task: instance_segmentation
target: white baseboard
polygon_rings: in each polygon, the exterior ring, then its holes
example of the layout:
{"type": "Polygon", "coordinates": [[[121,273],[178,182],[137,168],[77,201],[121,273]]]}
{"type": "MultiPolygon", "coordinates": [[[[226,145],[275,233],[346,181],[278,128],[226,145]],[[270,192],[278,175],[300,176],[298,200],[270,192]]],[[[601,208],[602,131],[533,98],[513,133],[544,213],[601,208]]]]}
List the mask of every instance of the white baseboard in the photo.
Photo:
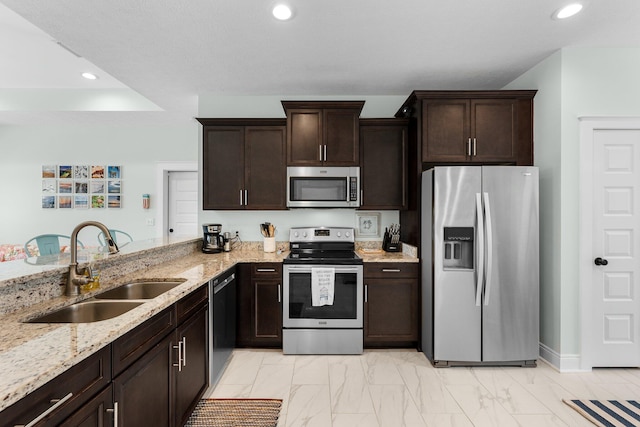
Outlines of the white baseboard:
{"type": "Polygon", "coordinates": [[[539,343],[539,352],[540,358],[556,369],[560,372],[581,372],[585,370],[580,368],[580,354],[561,354],[541,343],[539,343]]]}

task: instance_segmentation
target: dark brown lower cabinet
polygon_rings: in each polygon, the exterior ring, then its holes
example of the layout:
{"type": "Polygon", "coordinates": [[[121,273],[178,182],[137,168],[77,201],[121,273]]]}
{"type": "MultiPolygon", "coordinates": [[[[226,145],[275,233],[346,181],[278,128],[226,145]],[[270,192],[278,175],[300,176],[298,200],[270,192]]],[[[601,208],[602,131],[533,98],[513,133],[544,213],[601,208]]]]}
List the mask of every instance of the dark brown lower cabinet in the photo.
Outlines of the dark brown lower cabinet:
{"type": "Polygon", "coordinates": [[[208,343],[207,339],[208,329],[208,312],[207,308],[202,308],[188,320],[178,327],[176,332],[178,344],[183,342],[182,365],[176,374],[174,366],[175,384],[175,426],[181,426],[185,424],[199,399],[208,387],[208,343]]]}
{"type": "Polygon", "coordinates": [[[364,268],[365,301],[364,312],[364,344],[369,347],[384,346],[412,346],[417,344],[419,329],[418,263],[365,263],[364,268]]]}
{"type": "MultiPolygon", "coordinates": [[[[86,409],[85,405],[91,406],[90,399],[103,389],[109,385],[111,378],[111,346],[106,346],[14,404],[0,413],[0,425],[7,426],[27,425],[37,418],[42,414],[46,414],[36,426],[56,426],[65,420],[86,409]]],[[[77,425],[102,425],[87,423],[77,425]]]]}
{"type": "Polygon", "coordinates": [[[280,348],[282,344],[282,263],[253,263],[251,264],[240,264],[237,268],[237,298],[238,302],[237,317],[237,345],[244,347],[273,347],[280,348]]]}
{"type": "Polygon", "coordinates": [[[145,425],[161,427],[166,426],[172,426],[174,405],[171,404],[171,387],[173,368],[173,346],[175,342],[173,333],[166,337],[113,380],[114,401],[118,403],[118,426],[141,426],[145,425]]]}
{"type": "Polygon", "coordinates": [[[171,427],[184,425],[198,401],[208,386],[208,285],[198,289],[76,365],[0,413],[0,426],[25,426],[42,414],[47,413],[36,426],[92,427],[113,426],[117,416],[117,426],[166,426],[171,427]]]}
{"type": "Polygon", "coordinates": [[[113,403],[113,395],[112,386],[110,385],[84,405],[62,423],[58,427],[103,427],[115,425],[114,420],[116,413],[113,403]]]}
{"type": "MultiPolygon", "coordinates": [[[[114,401],[118,403],[118,426],[183,426],[208,385],[208,296],[207,285],[178,301],[175,306],[177,327],[163,339],[113,380],[114,394],[114,401]]],[[[144,324],[154,325],[153,318],[144,324]]],[[[141,334],[134,329],[131,333],[141,334]]],[[[122,340],[127,341],[125,335],[122,340]]]]}

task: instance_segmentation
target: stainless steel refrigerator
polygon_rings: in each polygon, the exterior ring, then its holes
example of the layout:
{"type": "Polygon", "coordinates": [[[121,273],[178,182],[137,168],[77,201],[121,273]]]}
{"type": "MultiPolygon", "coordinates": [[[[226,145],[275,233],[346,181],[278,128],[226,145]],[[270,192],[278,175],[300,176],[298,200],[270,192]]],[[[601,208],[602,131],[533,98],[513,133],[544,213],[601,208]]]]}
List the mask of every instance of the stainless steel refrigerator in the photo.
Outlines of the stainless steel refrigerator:
{"type": "Polygon", "coordinates": [[[538,169],[534,167],[500,166],[457,166],[453,167],[437,167],[423,172],[422,179],[422,349],[434,366],[467,365],[479,364],[535,366],[539,351],[539,232],[538,169]]]}

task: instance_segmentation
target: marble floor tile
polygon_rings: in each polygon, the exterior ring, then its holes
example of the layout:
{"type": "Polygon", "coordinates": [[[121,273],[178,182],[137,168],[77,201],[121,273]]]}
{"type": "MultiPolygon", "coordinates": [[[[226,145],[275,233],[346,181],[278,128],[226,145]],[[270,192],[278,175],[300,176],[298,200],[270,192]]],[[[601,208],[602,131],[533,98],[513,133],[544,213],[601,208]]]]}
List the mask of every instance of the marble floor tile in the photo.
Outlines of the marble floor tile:
{"type": "Polygon", "coordinates": [[[495,399],[511,414],[550,414],[549,409],[535,398],[521,385],[506,372],[500,368],[473,369],[474,376],[495,399]]]}
{"type": "Polygon", "coordinates": [[[329,380],[331,396],[332,413],[374,413],[370,395],[369,388],[360,359],[353,361],[349,361],[346,363],[329,363],[329,380]]]}
{"type": "Polygon", "coordinates": [[[453,414],[458,413],[462,413],[462,410],[451,395],[442,381],[440,377],[433,368],[421,365],[414,365],[407,363],[397,366],[401,376],[418,409],[422,414],[443,413],[453,414]]]}
{"type": "Polygon", "coordinates": [[[475,385],[474,384],[466,385],[457,384],[455,385],[448,385],[447,388],[467,416],[475,426],[483,427],[487,426],[506,427],[517,427],[517,421],[509,414],[496,397],[490,394],[489,391],[479,384],[475,385]]]}
{"type": "Polygon", "coordinates": [[[380,427],[427,427],[413,400],[406,387],[402,385],[371,385],[370,390],[373,403],[380,427]]]}
{"type": "Polygon", "coordinates": [[[297,356],[295,362],[292,384],[329,384],[329,363],[326,357],[322,356],[307,355],[303,356],[297,356]]]}
{"type": "Polygon", "coordinates": [[[585,373],[561,373],[542,361],[534,368],[470,368],[464,367],[434,368],[422,353],[412,350],[367,350],[361,355],[298,356],[284,355],[278,350],[237,349],[217,385],[208,389],[204,397],[225,398],[279,398],[284,400],[277,427],[299,426],[304,427],[483,427],[487,426],[508,427],[592,427],[591,423],[562,402],[563,398],[637,399],[640,394],[640,369],[598,369],[585,373]]]}
{"type": "Polygon", "coordinates": [[[473,427],[473,424],[466,415],[462,413],[450,414],[434,414],[430,413],[428,414],[422,414],[424,420],[427,426],[428,427],[473,427]]]}
{"type": "Polygon", "coordinates": [[[332,421],[332,427],[380,427],[379,423],[375,414],[333,414],[332,421]]]}
{"type": "Polygon", "coordinates": [[[219,384],[253,384],[262,363],[264,353],[256,351],[236,350],[233,353],[231,358],[226,367],[223,376],[219,379],[219,384]]]}
{"type": "Polygon", "coordinates": [[[286,427],[324,427],[332,425],[329,385],[302,384],[302,385],[292,385],[286,416],[286,427]]]}

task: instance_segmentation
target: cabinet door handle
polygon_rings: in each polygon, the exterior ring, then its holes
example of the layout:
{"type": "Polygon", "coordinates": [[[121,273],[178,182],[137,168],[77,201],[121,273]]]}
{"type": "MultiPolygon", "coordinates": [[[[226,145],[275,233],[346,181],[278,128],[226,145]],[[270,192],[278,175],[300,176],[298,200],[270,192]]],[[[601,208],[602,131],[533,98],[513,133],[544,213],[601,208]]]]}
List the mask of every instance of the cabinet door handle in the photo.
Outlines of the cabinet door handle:
{"type": "Polygon", "coordinates": [[[240,190],[240,206],[243,206],[243,192],[244,191],[240,190]]]}
{"type": "Polygon", "coordinates": [[[186,367],[186,335],[182,340],[183,351],[182,354],[182,361],[183,367],[186,367]]]}
{"type": "Polygon", "coordinates": [[[471,139],[469,136],[467,143],[467,154],[470,158],[472,156],[471,139]]]}
{"type": "Polygon", "coordinates": [[[321,161],[323,160],[322,155],[322,145],[319,145],[319,160],[321,161]]]}
{"type": "Polygon", "coordinates": [[[366,304],[368,301],[368,285],[365,285],[364,290],[365,294],[364,301],[366,304]]]}
{"type": "Polygon", "coordinates": [[[272,268],[259,268],[255,271],[260,272],[275,272],[276,270],[272,268]]]}
{"type": "Polygon", "coordinates": [[[53,404],[53,405],[39,415],[26,425],[22,426],[14,426],[17,427],[33,427],[44,418],[61,406],[66,402],[74,395],[71,391],[67,395],[60,399],[53,399],[49,402],[53,404]]]}
{"type": "Polygon", "coordinates": [[[477,156],[477,140],[474,136],[473,141],[473,156],[477,156]]]}
{"type": "Polygon", "coordinates": [[[113,423],[113,427],[118,427],[118,403],[116,402],[114,402],[114,408],[112,409],[106,409],[106,412],[113,413],[113,419],[114,419],[113,423]]]}
{"type": "Polygon", "coordinates": [[[382,272],[391,273],[397,273],[401,272],[401,269],[384,269],[383,267],[382,272]]]}
{"type": "Polygon", "coordinates": [[[324,159],[322,160],[327,161],[327,145],[324,145],[324,159]]]}
{"type": "Polygon", "coordinates": [[[245,189],[244,192],[244,205],[247,206],[248,204],[248,190],[245,189]]]}
{"type": "Polygon", "coordinates": [[[182,342],[179,342],[177,346],[175,345],[174,344],[173,348],[178,350],[178,362],[173,364],[174,367],[178,367],[179,371],[180,372],[181,372],[182,366],[182,342]]]}
{"type": "Polygon", "coordinates": [[[279,284],[277,285],[278,297],[278,301],[279,303],[283,302],[280,300],[282,299],[281,296],[281,284],[279,284]]]}

